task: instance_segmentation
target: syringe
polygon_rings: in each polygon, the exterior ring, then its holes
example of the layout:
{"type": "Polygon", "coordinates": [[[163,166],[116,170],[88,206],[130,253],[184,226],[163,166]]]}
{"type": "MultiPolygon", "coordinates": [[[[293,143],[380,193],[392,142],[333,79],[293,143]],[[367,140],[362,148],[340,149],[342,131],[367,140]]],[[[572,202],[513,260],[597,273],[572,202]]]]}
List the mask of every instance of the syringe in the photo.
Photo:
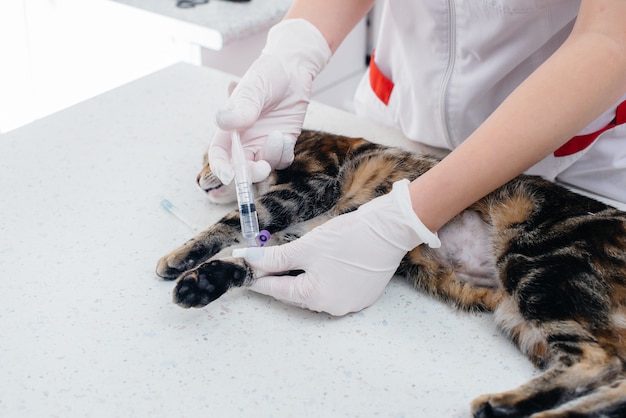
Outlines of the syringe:
{"type": "Polygon", "coordinates": [[[259,234],[259,227],[256,209],[254,202],[254,196],[251,178],[240,139],[239,133],[233,130],[231,134],[232,150],[232,164],[234,169],[235,175],[234,179],[236,187],[237,198],[240,214],[241,229],[243,237],[247,239],[250,247],[258,247],[256,238],[259,234]]]}

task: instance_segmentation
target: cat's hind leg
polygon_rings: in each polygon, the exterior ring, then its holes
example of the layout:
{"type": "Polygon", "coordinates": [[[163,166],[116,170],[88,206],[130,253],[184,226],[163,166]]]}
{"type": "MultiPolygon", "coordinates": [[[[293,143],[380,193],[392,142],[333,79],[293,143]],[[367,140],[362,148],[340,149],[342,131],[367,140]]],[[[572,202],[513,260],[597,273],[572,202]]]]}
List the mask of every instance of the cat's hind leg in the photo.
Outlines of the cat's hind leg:
{"type": "MultiPolygon", "coordinates": [[[[626,392],[626,385],[621,382],[623,365],[620,359],[612,353],[612,349],[605,349],[591,336],[584,332],[583,328],[575,325],[565,328],[560,324],[561,333],[548,333],[546,341],[550,365],[544,373],[516,389],[496,394],[483,395],[474,400],[471,407],[473,416],[477,418],[510,417],[531,417],[535,418],[562,417],[600,417],[605,415],[594,414],[601,409],[596,409],[594,413],[586,415],[584,411],[589,409],[591,400],[599,401],[603,398],[606,408],[613,407],[619,408],[624,398],[616,406],[610,399],[616,400],[615,394],[626,392]],[[619,382],[616,386],[612,382],[619,382]]],[[[610,417],[623,415],[606,415],[610,417]]]]}
{"type": "MultiPolygon", "coordinates": [[[[546,391],[539,396],[526,399],[522,402],[518,402],[516,407],[512,407],[512,400],[520,394],[515,391],[507,392],[497,395],[484,395],[476,399],[472,405],[472,412],[474,418],[509,417],[555,418],[622,418],[626,416],[626,380],[620,378],[593,389],[587,393],[583,393],[578,396],[570,389],[572,399],[552,408],[536,412],[539,405],[544,404],[546,400],[557,402],[561,397],[567,398],[560,389],[555,389],[551,392],[546,391]],[[509,405],[503,406],[502,399],[507,396],[509,405]]],[[[542,376],[537,379],[545,379],[546,376],[542,376]]]]}
{"type": "Polygon", "coordinates": [[[567,417],[586,418],[594,418],[598,417],[607,418],[621,418],[626,417],[626,380],[621,378],[598,388],[586,395],[566,403],[557,408],[533,415],[532,418],[563,418],[567,417]]]}

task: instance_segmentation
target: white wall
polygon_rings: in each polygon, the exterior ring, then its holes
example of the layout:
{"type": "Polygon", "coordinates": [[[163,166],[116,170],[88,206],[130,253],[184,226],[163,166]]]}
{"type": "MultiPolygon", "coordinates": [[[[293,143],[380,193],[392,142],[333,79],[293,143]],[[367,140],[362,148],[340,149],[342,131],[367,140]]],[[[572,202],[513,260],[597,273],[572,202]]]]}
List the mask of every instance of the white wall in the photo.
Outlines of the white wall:
{"type": "Polygon", "coordinates": [[[19,126],[31,120],[32,108],[32,94],[29,51],[27,39],[26,24],[24,5],[24,1],[20,0],[0,1],[0,132],[19,126]]]}
{"type": "MultiPolygon", "coordinates": [[[[244,41],[236,42],[220,51],[201,50],[184,39],[185,25],[164,24],[163,17],[109,0],[0,0],[0,134],[114,88],[179,61],[191,62],[216,68],[241,76],[260,52],[265,42],[267,30],[244,41]]],[[[337,51],[326,70],[319,76],[313,87],[313,99],[350,111],[355,86],[364,70],[367,38],[365,22],[360,23],[337,51]]]]}
{"type": "Polygon", "coordinates": [[[174,63],[188,58],[188,46],[180,44],[145,13],[107,0],[12,0],[0,2],[0,132],[6,131],[89,98],[174,63]]]}

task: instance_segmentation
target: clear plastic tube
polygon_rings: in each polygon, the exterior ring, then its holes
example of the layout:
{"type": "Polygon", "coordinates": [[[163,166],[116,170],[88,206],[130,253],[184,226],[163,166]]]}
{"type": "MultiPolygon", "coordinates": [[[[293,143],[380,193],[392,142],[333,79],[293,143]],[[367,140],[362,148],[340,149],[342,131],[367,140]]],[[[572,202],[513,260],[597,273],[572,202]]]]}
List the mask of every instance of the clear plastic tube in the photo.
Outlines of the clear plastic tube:
{"type": "Polygon", "coordinates": [[[194,231],[198,232],[199,228],[186,216],[174,205],[167,199],[163,198],[160,203],[163,208],[176,217],[194,231]]]}

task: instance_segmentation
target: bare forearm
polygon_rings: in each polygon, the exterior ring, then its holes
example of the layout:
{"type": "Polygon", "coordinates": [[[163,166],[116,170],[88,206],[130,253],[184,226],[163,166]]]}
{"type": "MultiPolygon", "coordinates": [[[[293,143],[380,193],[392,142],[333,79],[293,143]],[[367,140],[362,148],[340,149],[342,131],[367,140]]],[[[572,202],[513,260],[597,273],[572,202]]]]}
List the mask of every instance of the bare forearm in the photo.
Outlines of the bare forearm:
{"type": "MultiPolygon", "coordinates": [[[[496,111],[459,147],[434,168],[411,184],[411,194],[414,209],[426,226],[433,230],[437,230],[450,219],[466,207],[527,169],[566,142],[617,100],[626,90],[626,37],[623,32],[606,34],[593,29],[593,19],[597,17],[597,10],[590,18],[579,23],[568,41],[546,62],[508,97],[496,111]]],[[[623,20],[626,8],[619,11],[623,20]]]]}
{"type": "Polygon", "coordinates": [[[304,18],[317,27],[327,40],[332,52],[335,52],[338,47],[345,38],[356,25],[367,13],[371,8],[375,0],[296,0],[293,4],[284,19],[304,18]]]}

